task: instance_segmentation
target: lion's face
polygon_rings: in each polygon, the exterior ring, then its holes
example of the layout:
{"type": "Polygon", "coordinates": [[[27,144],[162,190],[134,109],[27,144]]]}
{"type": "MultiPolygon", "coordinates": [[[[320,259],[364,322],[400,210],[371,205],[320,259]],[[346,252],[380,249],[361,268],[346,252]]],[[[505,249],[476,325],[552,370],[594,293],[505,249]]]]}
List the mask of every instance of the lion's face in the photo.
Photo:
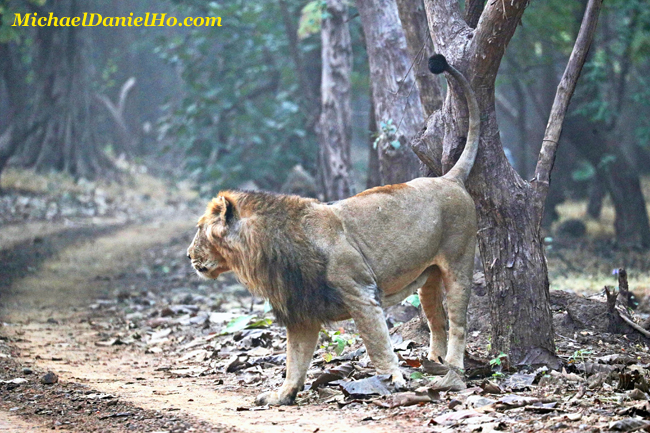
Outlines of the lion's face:
{"type": "Polygon", "coordinates": [[[200,225],[196,234],[192,242],[187,251],[187,256],[191,261],[192,266],[196,271],[198,275],[204,278],[215,279],[222,273],[230,270],[224,258],[212,242],[208,238],[206,231],[211,229],[210,225],[206,226],[200,225]]]}

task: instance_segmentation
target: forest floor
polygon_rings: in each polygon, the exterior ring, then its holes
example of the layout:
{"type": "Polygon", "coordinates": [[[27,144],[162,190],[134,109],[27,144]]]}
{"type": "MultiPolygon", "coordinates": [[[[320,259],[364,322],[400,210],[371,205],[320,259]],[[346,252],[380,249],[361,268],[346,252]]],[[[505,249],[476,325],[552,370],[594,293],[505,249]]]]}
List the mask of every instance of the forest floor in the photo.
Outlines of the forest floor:
{"type": "Polygon", "coordinates": [[[263,301],[254,299],[229,275],[211,283],[194,276],[184,255],[194,231],[194,222],[203,206],[185,190],[174,190],[146,176],[135,176],[136,182],[99,195],[97,184],[71,192],[64,198],[45,192],[42,187],[5,196],[4,222],[0,230],[0,431],[17,432],[67,431],[218,432],[415,431],[634,431],[650,427],[648,340],[609,310],[601,293],[578,281],[616,285],[610,270],[627,265],[631,286],[641,305],[633,316],[638,320],[647,318],[646,279],[650,268],[648,255],[616,252],[605,240],[573,240],[568,246],[556,237],[549,252],[550,275],[566,282],[567,288],[583,287],[586,295],[554,290],[552,300],[561,368],[557,372],[533,367],[517,371],[508,369],[507,360],[489,358],[489,326],[485,290],[477,273],[472,301],[465,378],[424,360],[427,336],[412,305],[402,305],[387,312],[394,343],[409,381],[410,392],[387,395],[390,388],[374,371],[351,322],[339,323],[324,330],[307,381],[309,389],[299,394],[297,405],[289,407],[253,407],[254,395],[280,385],[284,368],[285,333],[271,321],[263,301]]]}

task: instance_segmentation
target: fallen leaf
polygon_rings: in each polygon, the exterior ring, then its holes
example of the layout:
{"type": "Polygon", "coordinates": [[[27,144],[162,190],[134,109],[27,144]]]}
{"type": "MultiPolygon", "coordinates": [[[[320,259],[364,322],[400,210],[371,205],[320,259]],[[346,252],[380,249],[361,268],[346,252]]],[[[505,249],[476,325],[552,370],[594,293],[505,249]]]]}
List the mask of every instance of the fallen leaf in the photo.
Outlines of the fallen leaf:
{"type": "Polygon", "coordinates": [[[429,384],[429,388],[435,391],[459,391],[467,388],[466,384],[460,376],[453,370],[449,370],[445,376],[441,378],[436,378],[429,384]]]}
{"type": "Polygon", "coordinates": [[[324,384],[347,378],[354,371],[354,367],[350,363],[346,363],[334,368],[326,370],[312,382],[310,389],[315,389],[324,384]]]}
{"type": "Polygon", "coordinates": [[[388,387],[391,379],[391,375],[377,375],[368,378],[354,381],[346,381],[340,380],[335,382],[340,386],[346,397],[359,398],[367,398],[374,395],[390,395],[391,393],[388,387]]]}
{"type": "Polygon", "coordinates": [[[628,418],[619,421],[611,422],[609,425],[609,430],[628,432],[636,431],[644,428],[650,427],[650,421],[641,420],[636,418],[628,418]]]}

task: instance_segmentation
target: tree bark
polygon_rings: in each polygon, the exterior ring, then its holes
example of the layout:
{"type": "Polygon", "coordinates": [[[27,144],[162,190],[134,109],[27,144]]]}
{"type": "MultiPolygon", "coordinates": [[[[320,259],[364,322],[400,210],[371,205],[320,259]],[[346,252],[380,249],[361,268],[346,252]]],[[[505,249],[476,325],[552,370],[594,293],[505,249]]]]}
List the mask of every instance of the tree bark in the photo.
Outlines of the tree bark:
{"type": "MultiPolygon", "coordinates": [[[[453,0],[425,0],[430,29],[437,51],[445,55],[449,62],[465,74],[476,92],[481,112],[481,136],[478,155],[467,186],[476,203],[479,224],[478,239],[489,293],[492,330],[492,351],[508,353],[511,365],[546,364],[556,368],[560,365],[555,355],[553,325],[549,302],[549,283],[543,244],[540,233],[540,224],[555,148],[547,148],[540,156],[538,168],[544,167],[534,185],[524,181],[507,161],[501,144],[495,109],[495,79],[505,49],[523,15],[528,0],[514,0],[506,2],[487,2],[477,28],[473,31],[464,20],[457,2],[453,0]]],[[[421,150],[442,146],[442,171],[446,172],[452,166],[464,144],[467,131],[467,107],[452,81],[449,86],[450,95],[446,98],[440,115],[429,118],[426,132],[413,144],[421,150]],[[436,138],[443,131],[443,139],[436,138]],[[426,147],[421,143],[431,140],[426,147]]],[[[566,92],[572,83],[568,79],[558,90],[559,110],[554,111],[549,122],[552,130],[547,131],[547,139],[557,141],[567,103],[573,90],[566,92]]],[[[588,15],[582,25],[589,28],[597,14],[588,15]]],[[[576,61],[570,61],[567,71],[573,72],[576,61]]],[[[585,49],[584,44],[577,42],[574,51],[585,49]]],[[[592,0],[598,11],[601,0],[592,0]]],[[[429,165],[432,171],[436,171],[436,165],[429,165]]]]}
{"type": "Polygon", "coordinates": [[[419,160],[407,144],[418,132],[425,117],[415,80],[409,72],[410,62],[406,41],[399,17],[395,0],[357,0],[356,5],[360,15],[365,36],[369,62],[371,87],[374,101],[378,135],[377,144],[382,184],[388,184],[404,182],[419,176],[419,160]]]}
{"type": "Polygon", "coordinates": [[[427,117],[442,106],[443,98],[442,86],[439,77],[431,74],[428,70],[427,59],[433,52],[433,46],[429,32],[423,0],[397,0],[398,11],[407,42],[409,55],[413,64],[413,68],[422,106],[427,117]]]}
{"type": "MultiPolygon", "coordinates": [[[[634,166],[626,157],[615,138],[611,138],[607,128],[592,122],[580,115],[573,115],[567,122],[566,130],[567,136],[578,150],[596,169],[596,176],[610,194],[615,210],[615,229],[617,245],[622,248],[643,249],[650,248],[650,221],[641,187],[638,170],[634,166]],[[610,155],[610,159],[602,159],[606,155],[610,155]]],[[[596,213],[596,202],[592,211],[596,213]]]]}
{"type": "Polygon", "coordinates": [[[323,20],[321,32],[322,44],[322,69],[321,92],[322,105],[319,126],[320,151],[319,155],[322,189],[326,201],[345,199],[354,193],[354,188],[351,178],[351,167],[350,156],[351,134],[350,79],[352,64],[352,55],[351,40],[347,20],[347,7],[343,0],[327,0],[327,17],[323,20]]]}
{"type": "MultiPolygon", "coordinates": [[[[35,64],[36,80],[35,98],[26,127],[32,132],[25,137],[20,163],[25,166],[35,168],[42,171],[55,170],[65,171],[76,177],[94,178],[107,173],[112,167],[110,161],[101,153],[95,131],[91,92],[91,84],[87,65],[88,53],[88,39],[81,28],[73,27],[58,28],[54,27],[38,27],[36,39],[38,45],[35,64]]],[[[64,0],[46,4],[49,9],[34,7],[41,17],[53,12],[56,16],[78,16],[83,9],[78,7],[78,0],[64,0]]]]}
{"type": "Polygon", "coordinates": [[[368,147],[369,151],[369,157],[367,174],[366,187],[368,189],[381,185],[381,180],[378,153],[374,146],[375,136],[377,132],[377,126],[375,118],[374,104],[372,96],[372,92],[370,92],[369,123],[368,127],[369,133],[368,147]]]}

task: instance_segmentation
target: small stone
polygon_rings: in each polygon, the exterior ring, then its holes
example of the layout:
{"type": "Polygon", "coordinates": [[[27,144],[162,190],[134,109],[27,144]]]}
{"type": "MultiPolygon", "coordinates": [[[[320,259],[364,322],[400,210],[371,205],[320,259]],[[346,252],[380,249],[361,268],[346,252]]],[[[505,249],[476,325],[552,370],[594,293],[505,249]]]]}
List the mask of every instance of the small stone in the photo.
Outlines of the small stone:
{"type": "Polygon", "coordinates": [[[27,367],[25,367],[22,369],[22,373],[26,375],[32,374],[33,372],[33,370],[27,367]]]}
{"type": "Polygon", "coordinates": [[[41,383],[48,385],[54,384],[58,382],[58,377],[55,373],[51,372],[47,372],[41,379],[41,383]]]}

